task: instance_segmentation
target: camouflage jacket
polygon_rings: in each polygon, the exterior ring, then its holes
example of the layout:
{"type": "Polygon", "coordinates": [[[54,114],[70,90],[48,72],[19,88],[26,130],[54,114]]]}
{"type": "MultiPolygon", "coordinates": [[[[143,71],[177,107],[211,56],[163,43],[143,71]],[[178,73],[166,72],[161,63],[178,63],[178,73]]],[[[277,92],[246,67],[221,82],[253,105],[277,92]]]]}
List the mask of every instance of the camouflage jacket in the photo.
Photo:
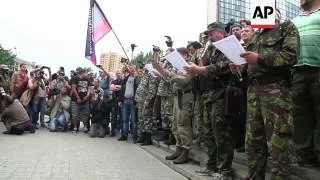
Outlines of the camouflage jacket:
{"type": "Polygon", "coordinates": [[[139,102],[145,99],[148,93],[149,76],[148,73],[144,73],[142,77],[138,86],[135,97],[135,101],[138,102],[139,102]]]}
{"type": "Polygon", "coordinates": [[[156,96],[159,82],[159,77],[154,77],[151,75],[149,75],[148,88],[147,87],[148,92],[147,90],[146,100],[151,100],[156,96]]]}
{"type": "Polygon", "coordinates": [[[207,57],[206,63],[207,73],[202,74],[200,77],[200,93],[203,94],[207,94],[207,95],[211,93],[210,97],[205,97],[205,99],[210,100],[214,100],[221,97],[227,85],[229,85],[232,80],[234,76],[231,72],[229,66],[230,61],[227,58],[222,52],[217,49],[213,47],[211,47],[208,52],[207,57]]]}
{"type": "Polygon", "coordinates": [[[200,49],[196,50],[196,52],[190,57],[190,61],[188,62],[191,62],[195,64],[199,65],[199,60],[201,53],[203,50],[204,49],[200,49]]]}
{"type": "Polygon", "coordinates": [[[166,97],[171,96],[172,96],[172,91],[171,86],[169,81],[162,77],[160,80],[158,87],[157,95],[160,96],[166,97]]]}
{"type": "Polygon", "coordinates": [[[172,85],[172,90],[174,94],[177,94],[178,91],[187,91],[192,90],[193,86],[192,80],[194,75],[190,74],[181,75],[176,74],[172,76],[171,75],[170,82],[172,85]]]}
{"type": "Polygon", "coordinates": [[[285,76],[290,77],[291,67],[297,63],[297,59],[299,50],[299,35],[297,29],[291,21],[286,21],[272,29],[260,29],[260,31],[254,35],[247,47],[247,50],[259,53],[258,64],[248,64],[248,70],[247,68],[249,78],[264,78],[281,76],[285,76]]]}

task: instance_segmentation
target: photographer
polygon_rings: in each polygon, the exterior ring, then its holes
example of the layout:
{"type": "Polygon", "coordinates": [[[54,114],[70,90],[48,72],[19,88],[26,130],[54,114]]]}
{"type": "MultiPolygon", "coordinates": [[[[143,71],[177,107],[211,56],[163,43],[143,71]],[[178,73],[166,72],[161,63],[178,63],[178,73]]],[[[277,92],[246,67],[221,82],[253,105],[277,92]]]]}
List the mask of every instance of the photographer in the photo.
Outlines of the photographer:
{"type": "Polygon", "coordinates": [[[13,99],[13,98],[6,94],[2,87],[1,86],[0,90],[3,101],[2,102],[2,106],[4,107],[4,111],[2,113],[1,121],[3,122],[7,130],[8,131],[2,132],[5,134],[12,134],[21,135],[25,132],[23,131],[28,131],[31,133],[35,133],[35,130],[26,111],[23,106],[18,99],[13,99]]]}
{"type": "MultiPolygon", "coordinates": [[[[92,123],[90,129],[89,133],[90,137],[97,137],[104,138],[106,134],[108,126],[111,106],[112,104],[108,102],[108,98],[109,97],[104,97],[103,91],[99,90],[95,90],[93,96],[91,96],[90,106],[90,110],[92,115],[91,122],[92,123]],[[106,122],[106,118],[107,120],[107,125],[106,122]]],[[[104,95],[108,96],[108,94],[104,95]]],[[[97,81],[96,79],[94,82],[97,81]]]]}
{"type": "Polygon", "coordinates": [[[53,109],[52,109],[50,117],[51,117],[50,125],[49,127],[51,132],[55,132],[60,127],[64,128],[64,131],[66,131],[68,127],[68,123],[70,119],[70,115],[69,111],[71,100],[71,99],[68,95],[68,88],[69,87],[66,86],[62,87],[59,96],[58,94],[56,100],[54,103],[53,109]]]}
{"type": "Polygon", "coordinates": [[[59,72],[53,75],[52,76],[52,80],[49,85],[50,95],[51,96],[52,96],[56,95],[60,93],[61,88],[66,86],[71,89],[71,86],[69,85],[68,78],[69,77],[65,76],[64,72],[59,72]]]}
{"type": "Polygon", "coordinates": [[[46,105],[46,84],[48,80],[46,80],[44,76],[45,76],[44,69],[47,69],[49,73],[49,81],[51,78],[51,70],[49,67],[43,66],[32,71],[30,72],[34,74],[34,78],[33,78],[37,83],[37,87],[35,91],[35,93],[32,100],[32,114],[33,112],[32,120],[34,125],[36,125],[38,124],[39,116],[39,112],[40,114],[40,121],[41,127],[45,128],[44,118],[46,105]]]}

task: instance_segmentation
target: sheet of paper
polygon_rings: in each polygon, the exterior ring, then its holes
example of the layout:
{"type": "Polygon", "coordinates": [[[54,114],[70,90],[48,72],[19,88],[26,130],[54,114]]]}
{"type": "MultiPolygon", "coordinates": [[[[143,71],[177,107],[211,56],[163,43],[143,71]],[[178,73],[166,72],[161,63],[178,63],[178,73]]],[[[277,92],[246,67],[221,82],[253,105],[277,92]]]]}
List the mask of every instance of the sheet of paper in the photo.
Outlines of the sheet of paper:
{"type": "Polygon", "coordinates": [[[246,63],[245,59],[241,57],[240,58],[240,54],[245,52],[245,51],[239,40],[233,35],[231,35],[219,41],[215,42],[213,42],[214,46],[215,46],[231,61],[235,64],[237,65],[241,65],[246,63]]]}
{"type": "Polygon", "coordinates": [[[174,51],[172,52],[166,56],[166,58],[172,65],[173,66],[177,69],[182,72],[187,72],[184,69],[184,67],[190,66],[189,65],[185,60],[177,51],[174,51]]]}
{"type": "Polygon", "coordinates": [[[157,73],[157,70],[153,68],[152,64],[146,64],[145,67],[153,77],[157,77],[156,76],[154,73],[155,70],[157,73]]]}

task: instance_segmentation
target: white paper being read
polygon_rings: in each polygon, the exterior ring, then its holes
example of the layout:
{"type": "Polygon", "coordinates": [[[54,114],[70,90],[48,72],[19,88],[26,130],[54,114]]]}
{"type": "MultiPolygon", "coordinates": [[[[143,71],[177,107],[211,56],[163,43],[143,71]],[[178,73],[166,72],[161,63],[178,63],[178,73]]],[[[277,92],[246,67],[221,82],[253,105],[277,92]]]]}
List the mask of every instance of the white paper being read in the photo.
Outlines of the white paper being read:
{"type": "Polygon", "coordinates": [[[182,72],[187,72],[184,69],[184,67],[190,66],[189,65],[181,55],[180,55],[176,50],[172,52],[166,56],[166,59],[177,69],[182,72]]]}
{"type": "Polygon", "coordinates": [[[240,54],[245,52],[244,48],[243,47],[240,43],[238,39],[233,35],[230,36],[225,38],[219,41],[215,42],[213,42],[214,46],[215,46],[231,61],[235,64],[237,65],[241,65],[246,63],[245,59],[241,57],[240,58],[240,54]]]}

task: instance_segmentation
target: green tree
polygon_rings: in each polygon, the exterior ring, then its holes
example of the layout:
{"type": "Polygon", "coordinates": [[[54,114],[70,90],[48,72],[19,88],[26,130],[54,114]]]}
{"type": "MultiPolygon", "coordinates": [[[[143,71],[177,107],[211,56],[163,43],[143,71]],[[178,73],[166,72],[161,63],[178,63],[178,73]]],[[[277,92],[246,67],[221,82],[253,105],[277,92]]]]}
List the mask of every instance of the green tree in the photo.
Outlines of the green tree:
{"type": "Polygon", "coordinates": [[[10,51],[12,50],[8,50],[4,49],[0,44],[0,64],[4,64],[9,66],[12,67],[14,66],[14,58],[17,56],[15,55],[10,51]]]}
{"type": "Polygon", "coordinates": [[[144,67],[144,66],[149,58],[151,58],[153,54],[152,52],[144,53],[145,52],[141,52],[137,54],[134,58],[131,63],[140,67],[140,68],[144,67]]]}

